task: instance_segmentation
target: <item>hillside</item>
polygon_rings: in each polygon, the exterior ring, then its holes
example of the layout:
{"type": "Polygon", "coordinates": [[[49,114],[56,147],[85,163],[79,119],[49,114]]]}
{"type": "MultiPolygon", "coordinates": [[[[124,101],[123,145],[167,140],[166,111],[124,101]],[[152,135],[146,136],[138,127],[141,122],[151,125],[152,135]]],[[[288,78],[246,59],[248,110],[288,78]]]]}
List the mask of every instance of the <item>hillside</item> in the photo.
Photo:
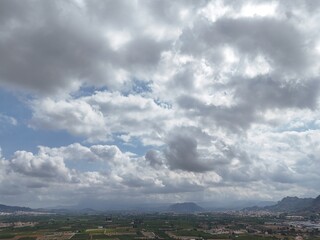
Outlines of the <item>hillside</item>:
{"type": "Polygon", "coordinates": [[[275,205],[265,207],[266,210],[281,212],[294,212],[301,211],[307,208],[311,207],[312,203],[314,199],[312,198],[307,198],[289,197],[285,197],[275,205]]]}
{"type": "Polygon", "coordinates": [[[306,198],[290,197],[286,197],[284,198],[276,204],[274,205],[264,207],[260,207],[254,206],[255,207],[246,208],[243,210],[255,211],[259,211],[263,210],[275,212],[285,212],[289,213],[298,212],[319,212],[320,210],[320,196],[316,197],[318,198],[306,198]]]}
{"type": "Polygon", "coordinates": [[[320,194],[318,197],[313,200],[311,206],[307,208],[308,211],[315,212],[320,212],[320,194]]]}
{"type": "Polygon", "coordinates": [[[13,206],[9,206],[1,204],[0,205],[0,212],[12,213],[13,212],[24,211],[28,212],[29,211],[34,211],[33,209],[25,207],[13,206]]]}
{"type": "Polygon", "coordinates": [[[183,213],[196,212],[200,212],[204,210],[203,208],[192,202],[187,202],[183,203],[178,203],[171,205],[168,209],[168,211],[172,212],[183,213]]]}

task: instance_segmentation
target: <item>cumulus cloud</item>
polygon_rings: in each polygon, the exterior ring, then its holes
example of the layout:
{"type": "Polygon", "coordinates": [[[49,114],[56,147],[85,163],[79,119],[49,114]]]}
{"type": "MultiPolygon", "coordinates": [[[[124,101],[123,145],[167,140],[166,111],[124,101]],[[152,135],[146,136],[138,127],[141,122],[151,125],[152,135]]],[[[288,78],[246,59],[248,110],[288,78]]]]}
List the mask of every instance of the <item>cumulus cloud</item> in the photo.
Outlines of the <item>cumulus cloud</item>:
{"type": "MultiPolygon", "coordinates": [[[[152,150],[148,152],[144,158],[129,152],[123,152],[117,147],[113,145],[97,145],[85,146],[78,143],[58,148],[40,147],[38,153],[34,154],[26,151],[18,151],[9,159],[2,158],[0,162],[1,166],[1,177],[7,181],[1,181],[0,192],[7,195],[4,199],[12,199],[15,195],[23,196],[23,199],[32,199],[34,194],[38,195],[37,203],[42,205],[57,201],[67,204],[76,196],[80,199],[86,199],[93,191],[98,199],[112,200],[107,196],[121,197],[124,201],[128,200],[123,194],[130,192],[126,197],[132,197],[138,200],[142,196],[147,199],[166,199],[173,199],[177,196],[182,199],[192,192],[199,192],[206,197],[217,193],[230,195],[229,188],[233,187],[244,193],[243,198],[259,191],[260,196],[270,196],[269,189],[270,180],[274,183],[274,191],[280,191],[285,183],[288,193],[291,188],[298,189],[308,186],[312,191],[319,188],[310,181],[316,177],[304,178],[302,172],[298,170],[298,165],[305,166],[302,161],[309,161],[315,164],[313,155],[302,158],[303,154],[296,154],[296,158],[287,159],[284,153],[274,152],[275,156],[267,156],[271,151],[256,149],[263,152],[259,159],[254,159],[241,150],[218,141],[216,143],[216,150],[211,149],[205,153],[196,148],[195,143],[188,138],[175,135],[171,139],[179,142],[169,142],[168,148],[162,152],[152,150]],[[184,155],[181,147],[186,152],[194,151],[195,158],[190,158],[193,154],[184,155]],[[209,156],[213,159],[211,163],[202,160],[209,156]],[[57,193],[63,193],[63,197],[57,197],[57,193]],[[88,164],[93,164],[90,171],[88,168],[88,164]],[[278,161],[280,158],[284,159],[280,165],[278,161]],[[264,185],[265,191],[259,190],[264,185]],[[191,150],[183,148],[187,145],[191,150]],[[179,146],[169,146],[175,143],[179,146]],[[24,190],[29,188],[29,194],[24,190]],[[45,189],[51,189],[50,193],[45,189]]],[[[307,151],[318,133],[314,133],[305,150],[307,151]]],[[[285,140],[274,140],[273,150],[285,140]]],[[[310,166],[306,170],[311,173],[314,166],[310,166]]],[[[294,152],[296,148],[292,146],[290,151],[294,152]]],[[[302,191],[306,194],[310,191],[302,191]]]]}
{"type": "Polygon", "coordinates": [[[275,2],[263,1],[118,1],[30,1],[2,0],[0,6],[0,87],[24,95],[20,100],[30,112],[30,117],[0,109],[0,123],[11,128],[30,127],[39,132],[56,131],[70,134],[84,141],[64,146],[57,142],[49,146],[40,146],[38,152],[27,151],[17,146],[11,156],[0,156],[0,199],[9,202],[17,195],[29,202],[70,203],[70,195],[85,200],[92,192],[101,200],[113,200],[120,196],[129,196],[137,201],[141,198],[156,201],[195,199],[193,192],[203,199],[211,200],[220,196],[232,196],[232,192],[241,192],[241,197],[272,199],[285,195],[310,195],[318,193],[318,162],[319,94],[320,40],[318,4],[299,0],[275,2]],[[33,189],[28,196],[27,189],[33,189]]]}
{"type": "Polygon", "coordinates": [[[132,137],[144,137],[142,140],[146,142],[150,139],[150,144],[158,142],[164,127],[169,127],[174,120],[171,118],[172,110],[165,108],[158,104],[151,98],[138,95],[131,95],[126,96],[119,93],[112,93],[104,91],[98,91],[90,96],[85,96],[75,99],[63,100],[41,99],[32,102],[33,114],[31,125],[36,128],[40,128],[59,130],[66,130],[72,134],[87,137],[89,141],[105,140],[112,137],[112,133],[122,133],[123,136],[127,135],[129,139],[132,137]]]}
{"type": "Polygon", "coordinates": [[[39,1],[31,11],[31,2],[7,1],[2,1],[3,9],[7,9],[11,17],[10,21],[2,22],[5,36],[0,46],[1,55],[6,57],[1,58],[1,82],[7,85],[12,85],[33,90],[48,92],[66,89],[76,89],[79,85],[79,80],[94,76],[102,79],[101,62],[101,58],[104,52],[103,48],[102,39],[95,37],[93,26],[89,25],[79,18],[79,14],[69,9],[68,4],[63,5],[61,1],[44,3],[39,1]],[[44,14],[45,10],[50,8],[52,14],[44,14]],[[71,16],[73,20],[65,21],[66,15],[71,16]],[[25,9],[21,15],[16,12],[17,10],[21,11],[25,9]],[[61,11],[61,8],[65,8],[66,12],[61,11]],[[89,46],[94,46],[98,47],[94,49],[89,46]],[[11,6],[16,4],[16,8],[11,6]],[[40,22],[36,19],[42,19],[40,22]],[[94,59],[98,61],[91,61],[94,59]]]}
{"type": "Polygon", "coordinates": [[[200,172],[212,170],[212,166],[200,159],[199,160],[199,155],[197,149],[197,140],[189,136],[185,136],[177,135],[172,137],[168,141],[168,148],[165,152],[165,156],[169,164],[172,169],[183,169],[181,170],[200,172]]]}
{"type": "Polygon", "coordinates": [[[75,135],[92,136],[97,139],[105,139],[108,133],[107,133],[105,125],[103,116],[99,109],[95,107],[90,105],[85,102],[77,100],[73,101],[55,101],[51,99],[42,99],[42,100],[33,102],[33,119],[31,122],[31,126],[36,126],[40,128],[62,130],[67,129],[71,133],[75,135]]]}
{"type": "MultiPolygon", "coordinates": [[[[153,33],[154,29],[150,27],[148,33],[148,23],[145,18],[152,17],[151,13],[154,8],[153,3],[141,9],[140,5],[123,1],[109,1],[102,3],[98,1],[85,1],[81,6],[77,1],[66,2],[62,1],[46,2],[38,1],[34,2],[2,1],[1,8],[4,13],[0,23],[3,27],[3,33],[6,37],[1,42],[0,47],[1,59],[0,78],[2,85],[25,89],[41,94],[56,94],[62,92],[76,91],[83,84],[98,86],[106,86],[112,89],[121,89],[129,79],[140,75],[144,76],[155,69],[161,57],[161,53],[168,50],[172,42],[165,38],[155,38],[153,33]],[[119,45],[122,36],[127,36],[128,40],[119,45]],[[50,8],[50,15],[46,12],[50,8]],[[117,31],[121,27],[124,31],[117,31]]],[[[167,23],[163,31],[170,27],[167,23]]]]}
{"type": "Polygon", "coordinates": [[[306,81],[293,83],[287,82],[280,82],[274,79],[270,78],[266,76],[260,76],[260,77],[252,79],[245,80],[241,79],[233,82],[235,89],[235,98],[238,98],[240,103],[242,102],[249,106],[250,105],[255,105],[256,108],[260,110],[271,108],[278,108],[282,109],[289,108],[307,108],[314,109],[317,107],[317,103],[319,91],[319,83],[318,79],[313,79],[306,81]]]}
{"type": "Polygon", "coordinates": [[[207,49],[214,50],[211,46],[220,47],[227,45],[235,49],[239,55],[244,58],[252,58],[260,54],[266,57],[267,61],[275,70],[286,71],[294,71],[305,70],[308,64],[308,51],[313,46],[308,46],[303,37],[301,32],[292,24],[288,22],[276,19],[268,18],[240,18],[236,19],[230,18],[222,18],[213,23],[203,20],[196,24],[193,29],[190,29],[191,33],[183,33],[181,37],[182,51],[190,54],[208,54],[207,49]],[[185,47],[184,41],[188,45],[185,47]],[[197,38],[193,39],[194,35],[197,38]]]}
{"type": "Polygon", "coordinates": [[[300,83],[284,83],[280,81],[277,81],[267,76],[261,76],[251,79],[236,79],[231,82],[225,87],[226,91],[232,89],[233,104],[230,106],[219,106],[212,104],[208,104],[196,98],[184,95],[178,98],[178,104],[184,109],[186,109],[191,116],[199,116],[206,122],[215,122],[217,125],[225,127],[233,131],[249,128],[252,123],[261,121],[263,118],[263,112],[269,109],[288,109],[292,108],[303,109],[314,109],[318,106],[319,81],[314,79],[300,83]]]}
{"type": "MultiPolygon", "coordinates": [[[[5,177],[7,180],[5,185],[0,184],[0,191],[5,194],[5,186],[9,183],[16,183],[16,194],[22,194],[24,188],[32,189],[30,195],[35,192],[45,199],[54,197],[56,191],[72,191],[67,196],[74,194],[84,197],[94,189],[100,189],[101,193],[97,193],[97,198],[103,197],[106,192],[111,193],[116,195],[121,194],[130,188],[133,193],[138,194],[146,193],[149,194],[161,194],[197,191],[203,189],[203,184],[200,175],[198,180],[190,179],[182,173],[172,173],[167,167],[163,166],[159,172],[155,171],[153,167],[146,164],[145,160],[130,153],[121,152],[116,146],[104,145],[94,145],[87,147],[80,144],[74,144],[58,148],[40,147],[37,154],[24,151],[17,151],[11,159],[1,159],[1,169],[2,173],[1,177],[5,177]],[[103,163],[103,165],[98,165],[98,170],[90,171],[81,167],[82,164],[87,164],[93,162],[103,163]],[[85,153],[81,158],[72,154],[78,151],[85,153]],[[55,189],[51,194],[43,190],[45,188],[55,189]],[[62,189],[56,190],[57,185],[62,189]],[[21,190],[21,193],[17,192],[17,188],[21,190]]],[[[217,175],[216,181],[220,180],[217,175]]]]}
{"type": "Polygon", "coordinates": [[[11,161],[11,166],[13,170],[24,175],[32,176],[36,177],[59,178],[68,178],[68,171],[65,166],[62,158],[56,157],[49,157],[41,153],[40,152],[40,156],[34,156],[32,153],[23,151],[17,151],[11,161]]]}
{"type": "Polygon", "coordinates": [[[160,152],[156,150],[150,150],[148,151],[147,151],[145,155],[145,159],[150,165],[154,167],[157,166],[162,165],[163,163],[163,161],[162,157],[163,159],[161,152],[160,152]]]}

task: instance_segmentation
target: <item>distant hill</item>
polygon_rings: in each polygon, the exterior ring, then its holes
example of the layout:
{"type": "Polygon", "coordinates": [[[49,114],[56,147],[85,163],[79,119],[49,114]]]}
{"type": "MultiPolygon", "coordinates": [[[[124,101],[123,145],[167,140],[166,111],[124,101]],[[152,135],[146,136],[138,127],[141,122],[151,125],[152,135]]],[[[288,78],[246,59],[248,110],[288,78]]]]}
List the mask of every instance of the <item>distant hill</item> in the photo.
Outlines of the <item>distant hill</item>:
{"type": "Polygon", "coordinates": [[[90,214],[97,213],[97,211],[93,209],[89,208],[82,209],[62,208],[44,208],[34,209],[26,207],[15,206],[11,206],[5,205],[0,204],[0,212],[10,213],[21,212],[32,212],[47,213],[51,213],[64,214],[73,213],[90,214]]]}
{"type": "Polygon", "coordinates": [[[311,206],[308,207],[307,210],[313,212],[320,212],[320,194],[318,197],[313,200],[311,206]]]}
{"type": "Polygon", "coordinates": [[[318,198],[306,198],[290,197],[286,197],[284,198],[276,204],[274,205],[263,207],[259,207],[255,206],[253,207],[243,209],[245,210],[256,211],[267,210],[265,211],[280,212],[285,212],[289,213],[298,212],[320,211],[320,196],[316,197],[318,198]]]}
{"type": "Polygon", "coordinates": [[[0,205],[0,212],[12,213],[13,212],[23,211],[27,212],[34,211],[33,209],[25,207],[13,206],[9,206],[1,204],[0,205]]]}
{"type": "Polygon", "coordinates": [[[177,203],[170,206],[169,205],[168,211],[172,212],[183,213],[199,212],[204,211],[204,209],[196,204],[192,202],[187,202],[183,203],[177,203]]]}
{"type": "Polygon", "coordinates": [[[312,198],[307,198],[289,197],[285,197],[275,205],[265,207],[267,210],[281,212],[279,211],[286,212],[296,212],[301,211],[311,206],[314,199],[312,198]]]}

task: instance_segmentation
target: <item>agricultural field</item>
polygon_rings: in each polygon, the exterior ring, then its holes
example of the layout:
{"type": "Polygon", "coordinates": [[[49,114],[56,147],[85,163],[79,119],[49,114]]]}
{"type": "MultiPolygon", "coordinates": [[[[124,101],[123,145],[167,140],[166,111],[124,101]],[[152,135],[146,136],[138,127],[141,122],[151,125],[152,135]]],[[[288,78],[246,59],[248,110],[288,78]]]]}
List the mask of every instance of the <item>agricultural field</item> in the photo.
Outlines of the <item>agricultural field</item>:
{"type": "Polygon", "coordinates": [[[300,239],[320,240],[320,235],[318,229],[303,228],[299,224],[289,223],[282,219],[274,217],[252,217],[218,213],[196,214],[171,214],[167,213],[141,214],[132,214],[111,213],[91,215],[87,214],[79,215],[81,214],[59,214],[43,216],[0,216],[0,240],[115,240],[160,239],[178,239],[185,240],[198,239],[261,240],[293,240],[300,239]]]}

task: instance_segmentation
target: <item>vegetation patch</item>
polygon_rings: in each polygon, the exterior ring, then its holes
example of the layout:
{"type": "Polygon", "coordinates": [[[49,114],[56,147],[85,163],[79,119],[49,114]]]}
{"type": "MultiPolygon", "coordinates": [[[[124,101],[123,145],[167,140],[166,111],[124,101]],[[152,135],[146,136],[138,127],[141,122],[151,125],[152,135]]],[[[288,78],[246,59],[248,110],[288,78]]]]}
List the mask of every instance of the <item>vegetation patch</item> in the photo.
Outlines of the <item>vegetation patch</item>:
{"type": "Polygon", "coordinates": [[[15,237],[15,235],[13,234],[8,234],[10,233],[6,234],[0,234],[0,239],[9,239],[15,237]]]}

